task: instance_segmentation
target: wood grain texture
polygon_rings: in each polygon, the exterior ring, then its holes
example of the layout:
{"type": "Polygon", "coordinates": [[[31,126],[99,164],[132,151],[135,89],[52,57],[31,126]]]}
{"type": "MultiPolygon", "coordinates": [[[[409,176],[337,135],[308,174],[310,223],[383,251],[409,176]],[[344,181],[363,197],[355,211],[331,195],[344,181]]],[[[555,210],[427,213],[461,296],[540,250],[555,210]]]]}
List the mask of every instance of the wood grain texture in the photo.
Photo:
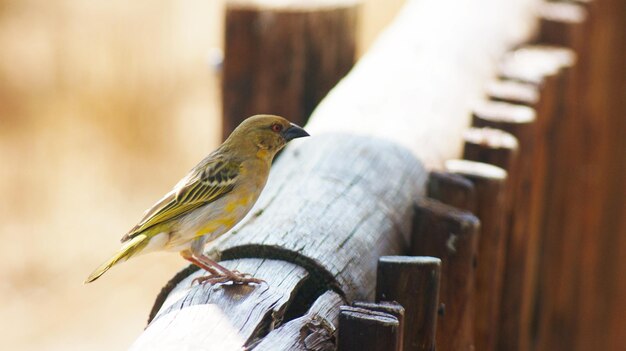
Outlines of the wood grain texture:
{"type": "Polygon", "coordinates": [[[226,7],[223,74],[222,78],[223,120],[223,137],[227,137],[239,123],[249,116],[261,113],[282,115],[299,125],[304,125],[314,108],[335,84],[348,73],[354,64],[356,45],[356,27],[359,7],[357,1],[333,1],[322,4],[314,0],[292,2],[287,6],[278,6],[278,2],[238,1],[226,1],[226,7]]]}
{"type": "Polygon", "coordinates": [[[397,349],[401,351],[405,350],[404,345],[405,310],[402,305],[397,302],[393,301],[382,301],[377,303],[360,301],[356,301],[352,303],[353,308],[354,307],[366,309],[373,311],[386,313],[391,315],[395,317],[398,321],[397,344],[397,349]]]}
{"type": "MultiPolygon", "coordinates": [[[[406,254],[412,227],[413,202],[423,195],[426,178],[424,165],[441,166],[445,159],[458,157],[464,129],[469,123],[469,101],[480,95],[482,87],[494,72],[494,59],[510,47],[524,41],[531,34],[533,12],[530,0],[513,0],[505,2],[465,0],[444,0],[433,2],[409,0],[398,18],[352,71],[333,89],[314,112],[306,128],[313,137],[289,146],[274,165],[267,188],[250,214],[233,232],[214,245],[215,258],[230,259],[257,258],[259,265],[266,258],[282,260],[305,268],[308,278],[293,285],[303,284],[301,289],[294,289],[286,315],[295,320],[324,292],[332,289],[350,301],[356,299],[370,300],[374,294],[376,262],[380,255],[406,254]],[[433,40],[432,33],[437,33],[437,40],[433,40]]],[[[142,343],[151,344],[148,339],[160,337],[149,330],[158,323],[162,323],[165,310],[156,303],[155,310],[160,310],[142,338],[142,343]]],[[[189,308],[183,308],[173,323],[191,324],[189,308]]],[[[268,69],[279,66],[285,55],[277,55],[274,62],[259,61],[259,68],[268,69]]],[[[239,337],[241,343],[258,339],[265,332],[249,332],[239,337]]],[[[275,279],[291,281],[286,270],[276,273],[275,279]]],[[[230,328],[230,321],[224,319],[213,328],[230,328]]],[[[269,330],[265,323],[257,322],[254,330],[269,330]]],[[[175,333],[183,343],[183,329],[176,328],[175,333]]],[[[284,88],[280,80],[273,81],[280,86],[264,87],[279,90],[284,88]]],[[[290,104],[284,95],[279,102],[290,104]]],[[[273,327],[281,327],[278,318],[273,327]]],[[[257,113],[278,111],[253,111],[257,113]]]]}
{"type": "Polygon", "coordinates": [[[223,285],[215,286],[191,284],[192,280],[205,272],[197,271],[183,280],[171,291],[161,307],[160,311],[133,345],[131,350],[167,350],[183,348],[198,350],[240,350],[243,345],[254,343],[256,338],[261,337],[281,321],[294,295],[308,277],[306,270],[296,265],[276,260],[252,259],[241,259],[223,262],[227,268],[253,273],[256,277],[266,280],[267,284],[244,286],[235,286],[223,285]]]}
{"type": "Polygon", "coordinates": [[[340,131],[388,139],[406,146],[429,168],[442,167],[444,159],[459,158],[462,145],[462,135],[468,124],[472,101],[479,98],[487,81],[496,74],[496,60],[512,46],[519,44],[530,36],[533,25],[533,13],[535,2],[531,0],[491,1],[453,0],[424,1],[409,0],[397,18],[353,69],[328,95],[314,111],[307,130],[314,134],[327,131],[340,131]]]}
{"type": "Polygon", "coordinates": [[[472,212],[474,212],[476,204],[476,194],[474,186],[472,182],[461,175],[448,172],[438,171],[432,171],[429,175],[427,186],[427,196],[434,199],[454,207],[472,212]]]}
{"type": "Polygon", "coordinates": [[[379,258],[376,289],[376,301],[396,301],[404,307],[405,311],[403,338],[402,346],[404,351],[431,351],[435,349],[436,338],[437,313],[439,305],[439,293],[441,270],[441,259],[434,257],[399,256],[384,256],[379,258]]]}
{"type": "Polygon", "coordinates": [[[441,203],[435,200],[423,199],[418,202],[414,219],[414,233],[409,254],[417,256],[432,256],[440,258],[442,262],[441,273],[440,302],[442,307],[437,324],[436,346],[438,351],[461,351],[474,349],[474,330],[473,326],[474,306],[474,290],[476,255],[480,223],[478,219],[472,214],[441,203]]]}
{"type": "Polygon", "coordinates": [[[275,164],[266,188],[249,216],[219,245],[223,258],[251,257],[273,257],[296,263],[306,268],[319,283],[326,287],[333,287],[345,295],[348,301],[373,299],[376,265],[379,256],[406,252],[411,230],[412,203],[421,196],[427,175],[420,163],[407,150],[386,141],[339,134],[314,137],[288,148],[275,164]]]}
{"type": "MultiPolygon", "coordinates": [[[[222,259],[255,258],[272,258],[290,262],[308,271],[309,280],[296,279],[290,291],[281,291],[295,301],[294,308],[304,311],[322,292],[332,288],[350,299],[373,299],[377,258],[382,255],[402,253],[408,249],[414,200],[420,196],[426,180],[426,173],[419,162],[407,150],[386,141],[339,134],[319,136],[289,147],[275,164],[266,189],[249,216],[231,234],[220,242],[217,248],[222,259]],[[304,289],[295,289],[296,284],[306,284],[304,289]]],[[[152,341],[147,345],[155,345],[157,332],[161,329],[163,315],[169,315],[169,302],[179,289],[187,284],[187,279],[179,283],[161,307],[155,307],[159,312],[138,343],[143,346],[142,339],[152,341]]],[[[271,330],[263,320],[246,318],[250,330],[239,327],[240,342],[252,343],[267,330],[271,330]]],[[[284,262],[285,270],[275,270],[270,286],[276,284],[275,279],[292,281],[291,264],[284,262]]],[[[232,322],[226,318],[211,322],[215,330],[232,329],[232,322]]],[[[256,267],[238,268],[267,280],[264,275],[255,273],[256,267]]],[[[205,302],[211,300],[210,289],[200,294],[205,302]]],[[[177,307],[183,314],[189,308],[184,304],[177,307]]],[[[273,328],[280,325],[280,317],[270,324],[273,328]]],[[[229,315],[238,313],[231,305],[227,310],[229,315]]],[[[229,304],[228,300],[223,301],[216,297],[216,304],[229,304]]],[[[194,301],[199,298],[182,297],[183,301],[194,301]]],[[[252,295],[250,302],[265,297],[252,295]]],[[[184,323],[189,316],[175,319],[184,323]]],[[[175,327],[182,334],[190,331],[175,327]]]]}
{"type": "Polygon", "coordinates": [[[327,291],[319,297],[305,315],[289,321],[278,328],[272,331],[256,345],[254,347],[254,351],[270,351],[281,350],[304,351],[334,351],[336,347],[336,331],[338,323],[339,306],[346,304],[342,297],[336,293],[331,291],[327,291]]]}
{"type": "Polygon", "coordinates": [[[392,315],[387,313],[374,311],[362,308],[347,306],[340,307],[339,323],[338,344],[337,351],[350,351],[354,350],[373,351],[400,351],[398,341],[399,321],[392,315]]]}
{"type": "Polygon", "coordinates": [[[498,348],[502,350],[526,350],[530,341],[531,320],[535,283],[535,261],[538,253],[539,233],[539,221],[533,206],[542,196],[537,178],[544,171],[537,168],[537,152],[539,136],[535,110],[527,106],[488,101],[475,110],[473,125],[477,127],[488,127],[501,129],[514,135],[519,140],[519,154],[518,161],[510,182],[513,188],[513,205],[508,225],[507,243],[499,327],[498,348]]]}
{"type": "Polygon", "coordinates": [[[517,138],[511,134],[499,129],[487,128],[470,128],[464,135],[464,143],[463,158],[468,160],[492,164],[506,170],[510,180],[517,161],[517,156],[519,145],[517,138]]]}
{"type": "Polygon", "coordinates": [[[542,280],[544,287],[539,293],[546,299],[540,308],[539,350],[586,350],[590,349],[621,350],[626,342],[624,331],[626,327],[622,311],[626,309],[626,286],[623,278],[626,267],[623,257],[626,252],[626,229],[623,225],[626,214],[626,192],[622,181],[626,178],[625,135],[626,126],[625,67],[623,63],[626,52],[626,29],[623,17],[626,7],[625,1],[603,0],[589,3],[586,21],[569,22],[565,16],[544,17],[540,31],[541,41],[571,47],[579,56],[578,63],[567,76],[567,84],[560,89],[564,92],[560,113],[559,125],[555,125],[551,160],[554,166],[547,197],[551,200],[551,215],[546,222],[546,231],[554,234],[548,242],[541,267],[545,270],[542,280]]]}
{"type": "Polygon", "coordinates": [[[476,191],[476,207],[475,214],[481,222],[481,227],[477,252],[477,260],[475,290],[475,302],[476,306],[474,320],[476,350],[495,351],[498,332],[499,314],[502,284],[503,280],[506,242],[506,215],[508,214],[506,206],[506,191],[507,174],[505,170],[495,166],[479,162],[463,160],[448,160],[446,164],[446,170],[460,175],[470,180],[474,184],[476,191]]]}

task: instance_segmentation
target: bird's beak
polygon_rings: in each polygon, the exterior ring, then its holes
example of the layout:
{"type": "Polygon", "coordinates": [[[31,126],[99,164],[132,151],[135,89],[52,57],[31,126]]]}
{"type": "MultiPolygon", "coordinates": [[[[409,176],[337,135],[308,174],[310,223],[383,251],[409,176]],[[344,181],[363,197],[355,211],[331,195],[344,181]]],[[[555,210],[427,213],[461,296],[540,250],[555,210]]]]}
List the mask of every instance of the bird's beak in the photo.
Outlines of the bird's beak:
{"type": "Polygon", "coordinates": [[[289,141],[296,138],[305,137],[309,136],[309,134],[302,128],[292,123],[291,122],[290,127],[289,127],[282,132],[282,135],[286,141],[289,141]]]}

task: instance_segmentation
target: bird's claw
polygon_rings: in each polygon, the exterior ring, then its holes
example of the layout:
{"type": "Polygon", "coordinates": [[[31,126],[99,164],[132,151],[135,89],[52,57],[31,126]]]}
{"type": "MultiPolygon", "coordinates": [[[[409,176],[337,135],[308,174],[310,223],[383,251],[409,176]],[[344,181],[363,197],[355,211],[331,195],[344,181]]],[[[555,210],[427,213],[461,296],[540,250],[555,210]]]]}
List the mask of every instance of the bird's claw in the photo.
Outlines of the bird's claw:
{"type": "Polygon", "coordinates": [[[253,283],[258,284],[266,283],[263,279],[253,278],[250,274],[246,273],[241,273],[237,271],[232,271],[233,274],[214,274],[203,276],[197,277],[192,280],[192,285],[197,282],[200,285],[208,284],[212,285],[219,284],[232,283],[232,285],[248,285],[253,283]]]}

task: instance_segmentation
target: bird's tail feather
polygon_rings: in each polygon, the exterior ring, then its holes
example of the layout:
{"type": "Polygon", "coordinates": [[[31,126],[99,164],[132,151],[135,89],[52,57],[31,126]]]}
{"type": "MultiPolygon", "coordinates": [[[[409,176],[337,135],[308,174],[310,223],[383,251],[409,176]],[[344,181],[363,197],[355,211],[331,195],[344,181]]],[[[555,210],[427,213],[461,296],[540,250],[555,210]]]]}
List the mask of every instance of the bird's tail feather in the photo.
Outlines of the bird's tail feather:
{"type": "Polygon", "coordinates": [[[148,237],[143,234],[137,236],[133,238],[129,241],[113,256],[108,260],[102,264],[90,274],[88,278],[84,282],[85,284],[90,283],[97,279],[107,271],[113,266],[118,263],[122,262],[128,259],[140,251],[144,247],[148,244],[148,237]]]}

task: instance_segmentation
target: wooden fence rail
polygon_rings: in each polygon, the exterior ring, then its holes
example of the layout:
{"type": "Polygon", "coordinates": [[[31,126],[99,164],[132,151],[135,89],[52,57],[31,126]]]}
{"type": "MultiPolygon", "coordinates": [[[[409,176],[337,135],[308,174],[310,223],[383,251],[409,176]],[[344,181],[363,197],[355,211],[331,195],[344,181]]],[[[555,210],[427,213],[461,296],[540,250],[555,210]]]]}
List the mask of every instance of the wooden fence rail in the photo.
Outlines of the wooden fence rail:
{"type": "MultiPolygon", "coordinates": [[[[267,283],[249,286],[191,285],[193,279],[203,273],[190,266],[173,278],[157,298],[146,329],[133,345],[132,350],[349,350],[432,351],[485,350],[489,351],[584,350],[576,339],[559,346],[554,331],[574,331],[586,324],[577,320],[556,328],[554,324],[564,311],[572,316],[572,297],[576,290],[558,275],[584,250],[576,243],[561,241],[580,239],[581,227],[569,234],[559,230],[574,225],[573,214],[598,219],[596,211],[587,216],[583,206],[569,207],[566,202],[578,178],[559,184],[577,159],[566,153],[567,149],[593,156],[581,142],[566,138],[581,135],[581,127],[561,124],[581,122],[579,112],[572,111],[571,99],[580,99],[581,72],[577,73],[576,56],[584,46],[583,34],[577,27],[594,5],[563,3],[545,5],[538,1],[452,0],[426,1],[408,0],[402,12],[346,77],[322,100],[305,127],[313,137],[292,143],[274,163],[267,187],[252,211],[231,233],[218,241],[208,253],[229,268],[249,272],[267,283]]],[[[356,17],[356,1],[324,1],[322,8],[336,10],[313,14],[319,6],[291,9],[260,1],[229,1],[227,21],[227,47],[238,52],[260,52],[272,59],[270,71],[252,55],[239,55],[224,64],[234,69],[224,76],[226,130],[244,115],[239,112],[265,108],[288,96],[281,83],[290,72],[299,88],[318,60],[338,68],[348,55],[339,48],[354,37],[351,28],[344,27],[356,17]],[[287,44],[271,56],[266,50],[280,45],[265,26],[259,33],[265,40],[236,39],[269,17],[278,27],[287,44]],[[300,51],[334,48],[324,56],[306,57],[307,67],[292,64],[301,56],[289,57],[289,44],[300,51]],[[324,31],[297,42],[322,23],[341,31],[336,38],[324,31]],[[322,18],[332,13],[332,21],[312,20],[294,28],[295,18],[322,18]],[[263,91],[250,91],[256,84],[241,83],[243,78],[263,83],[263,91]]],[[[302,98],[290,107],[302,119],[302,98]]],[[[591,297],[591,288],[582,291],[591,297]]]]}

